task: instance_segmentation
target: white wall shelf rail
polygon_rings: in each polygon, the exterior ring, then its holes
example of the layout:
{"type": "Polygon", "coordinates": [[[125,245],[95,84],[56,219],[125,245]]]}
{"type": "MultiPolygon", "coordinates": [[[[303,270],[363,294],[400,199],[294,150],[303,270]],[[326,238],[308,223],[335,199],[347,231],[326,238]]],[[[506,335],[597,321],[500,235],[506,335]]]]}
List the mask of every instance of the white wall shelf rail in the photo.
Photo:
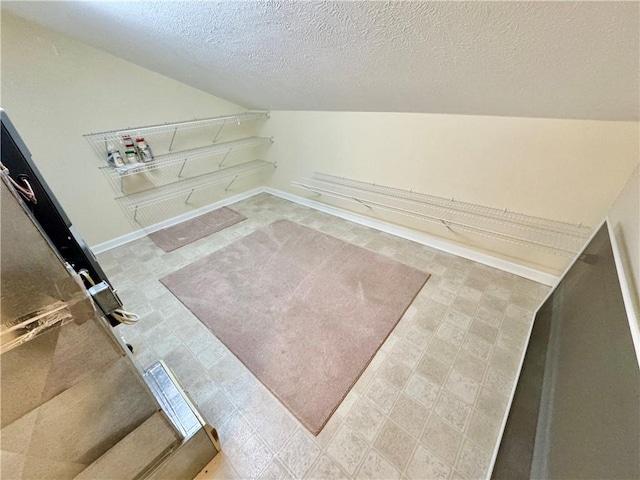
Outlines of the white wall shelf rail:
{"type": "Polygon", "coordinates": [[[238,178],[257,173],[269,169],[277,168],[277,164],[261,160],[255,160],[245,163],[177,181],[173,183],[128,195],[124,195],[116,198],[124,209],[133,214],[133,218],[136,222],[139,209],[153,206],[165,201],[184,196],[184,203],[188,204],[191,197],[195,192],[225,184],[225,193],[238,178]]]}
{"type": "Polygon", "coordinates": [[[140,225],[156,223],[181,215],[203,203],[210,202],[218,193],[210,192],[194,196],[198,192],[222,185],[226,193],[238,178],[275,168],[277,164],[258,159],[267,153],[265,149],[273,143],[273,139],[255,136],[256,127],[261,126],[257,122],[269,118],[269,111],[249,111],[235,114],[185,121],[114,130],[84,135],[101,162],[100,170],[109,182],[115,193],[117,202],[134,222],[140,225]]]}
{"type": "Polygon", "coordinates": [[[225,125],[232,124],[240,125],[247,122],[269,118],[269,111],[251,111],[237,114],[185,121],[147,126],[128,128],[102,132],[92,133],[84,135],[98,156],[106,160],[106,155],[109,144],[117,148],[121,147],[122,137],[128,135],[135,139],[135,137],[144,137],[149,145],[154,149],[172,152],[179,132],[189,130],[211,128],[209,137],[212,143],[215,143],[225,125]]]}
{"type": "Polygon", "coordinates": [[[292,185],[324,196],[355,202],[366,207],[371,211],[378,209],[442,225],[452,231],[458,230],[498,239],[511,243],[544,250],[558,255],[573,256],[581,250],[591,231],[587,226],[537,217],[495,208],[427,194],[315,172],[311,177],[292,181],[292,185]]]}
{"type": "Polygon", "coordinates": [[[159,169],[165,169],[177,180],[188,176],[189,164],[205,162],[210,166],[221,170],[229,160],[232,153],[236,151],[273,144],[273,139],[265,137],[250,137],[240,139],[182,151],[155,156],[153,161],[146,163],[139,163],[132,165],[126,165],[122,167],[113,167],[106,165],[100,168],[108,177],[115,190],[125,194],[125,181],[128,177],[132,177],[159,169]]]}

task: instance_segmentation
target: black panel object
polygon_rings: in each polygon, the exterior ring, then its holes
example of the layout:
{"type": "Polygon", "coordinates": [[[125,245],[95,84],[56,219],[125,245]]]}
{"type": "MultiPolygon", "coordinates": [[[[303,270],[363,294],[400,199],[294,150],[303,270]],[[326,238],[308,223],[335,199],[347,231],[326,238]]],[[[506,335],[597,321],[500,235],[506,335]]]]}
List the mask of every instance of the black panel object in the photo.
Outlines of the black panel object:
{"type": "Polygon", "coordinates": [[[640,371],[619,283],[608,230],[605,223],[537,313],[522,369],[492,474],[493,479],[549,478],[594,479],[640,478],[640,371]]]}
{"type": "Polygon", "coordinates": [[[26,178],[34,191],[38,203],[24,201],[40,226],[63,259],[71,265],[76,271],[86,269],[96,283],[104,280],[111,284],[103,270],[84,240],[76,234],[68,217],[48,186],[35,164],[29,151],[4,110],[0,110],[1,126],[1,143],[0,147],[1,161],[8,169],[12,179],[21,185],[22,178],[26,178]]]}

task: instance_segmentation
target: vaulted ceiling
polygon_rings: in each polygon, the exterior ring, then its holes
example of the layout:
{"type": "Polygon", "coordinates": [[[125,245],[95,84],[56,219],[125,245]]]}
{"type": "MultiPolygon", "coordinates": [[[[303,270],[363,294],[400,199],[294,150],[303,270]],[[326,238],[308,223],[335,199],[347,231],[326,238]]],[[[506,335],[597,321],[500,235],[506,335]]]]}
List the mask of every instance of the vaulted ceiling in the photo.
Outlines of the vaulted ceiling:
{"type": "Polygon", "coordinates": [[[617,120],[638,120],[640,98],[639,2],[374,2],[283,1],[161,2],[1,2],[4,9],[150,69],[246,107],[291,110],[323,110],[417,112],[617,120]]]}

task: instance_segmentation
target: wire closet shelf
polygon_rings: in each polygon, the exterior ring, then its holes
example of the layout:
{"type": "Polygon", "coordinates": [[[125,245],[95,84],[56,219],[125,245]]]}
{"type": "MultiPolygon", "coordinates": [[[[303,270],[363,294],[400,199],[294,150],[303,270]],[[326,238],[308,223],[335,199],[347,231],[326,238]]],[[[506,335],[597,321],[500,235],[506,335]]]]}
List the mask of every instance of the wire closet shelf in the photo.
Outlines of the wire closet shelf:
{"type": "Polygon", "coordinates": [[[162,202],[184,196],[184,203],[188,204],[189,200],[193,194],[201,190],[220,185],[225,184],[225,193],[238,178],[258,173],[266,169],[277,168],[275,163],[262,160],[254,160],[248,162],[193,177],[180,180],[173,183],[153,188],[133,194],[125,195],[116,198],[124,210],[133,214],[134,221],[136,220],[139,209],[152,206],[162,202]]]}
{"type": "Polygon", "coordinates": [[[442,225],[451,231],[457,230],[476,234],[565,256],[573,256],[581,250],[591,231],[587,226],[537,217],[467,202],[386,186],[315,172],[312,176],[292,181],[291,185],[325,196],[358,203],[372,211],[378,209],[442,225]]]}
{"type": "Polygon", "coordinates": [[[157,145],[167,144],[165,147],[168,152],[172,151],[178,132],[201,128],[212,127],[212,140],[214,144],[225,125],[230,124],[240,125],[246,122],[269,118],[269,111],[253,111],[238,114],[162,124],[141,127],[137,127],[92,133],[84,135],[100,159],[105,157],[109,144],[119,145],[123,136],[128,135],[134,138],[139,136],[145,137],[150,144],[157,145]]]}
{"type": "Polygon", "coordinates": [[[106,165],[99,168],[106,174],[114,189],[125,195],[124,181],[130,177],[134,177],[138,174],[149,172],[160,169],[166,170],[178,180],[182,178],[184,173],[188,170],[188,165],[204,162],[218,169],[222,169],[232,152],[272,144],[274,139],[263,137],[249,137],[236,140],[155,156],[153,161],[148,163],[139,163],[116,168],[106,165]],[[213,161],[217,157],[221,160],[213,161]]]}

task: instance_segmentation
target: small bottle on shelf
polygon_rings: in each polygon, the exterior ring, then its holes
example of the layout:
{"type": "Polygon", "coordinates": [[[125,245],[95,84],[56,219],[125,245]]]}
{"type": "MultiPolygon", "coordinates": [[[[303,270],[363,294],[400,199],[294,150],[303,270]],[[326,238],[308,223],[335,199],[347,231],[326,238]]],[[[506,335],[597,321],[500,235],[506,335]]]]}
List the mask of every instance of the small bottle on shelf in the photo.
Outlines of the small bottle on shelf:
{"type": "Polygon", "coordinates": [[[137,154],[135,150],[127,149],[129,150],[125,150],[125,154],[127,162],[127,163],[131,164],[135,164],[140,163],[137,154]]]}
{"type": "Polygon", "coordinates": [[[127,135],[122,137],[124,145],[125,151],[125,156],[128,163],[133,164],[140,163],[140,158],[137,151],[136,152],[136,147],[133,141],[129,135],[127,135]]]}
{"type": "Polygon", "coordinates": [[[144,137],[138,137],[136,140],[136,144],[140,157],[143,162],[149,162],[153,160],[153,156],[152,152],[150,148],[145,141],[144,137]]]}
{"type": "Polygon", "coordinates": [[[120,167],[125,165],[125,161],[122,157],[119,150],[112,145],[107,145],[107,161],[110,166],[115,167],[120,167]]]}

